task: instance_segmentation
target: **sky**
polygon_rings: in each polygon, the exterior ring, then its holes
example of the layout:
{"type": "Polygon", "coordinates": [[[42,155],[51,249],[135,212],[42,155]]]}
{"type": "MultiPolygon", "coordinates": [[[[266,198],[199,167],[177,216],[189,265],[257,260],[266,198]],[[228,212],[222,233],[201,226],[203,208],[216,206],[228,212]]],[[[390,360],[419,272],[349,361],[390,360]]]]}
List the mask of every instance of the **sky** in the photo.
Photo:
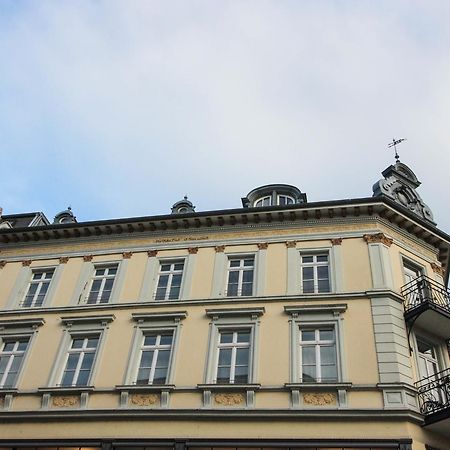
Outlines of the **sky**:
{"type": "Polygon", "coordinates": [[[381,176],[381,171],[394,162],[394,153],[386,147],[393,138],[407,138],[398,148],[401,161],[407,164],[424,184],[417,190],[432,210],[439,227],[449,233],[450,151],[450,2],[446,0],[311,1],[301,0],[178,0],[83,0],[0,0],[0,204],[5,214],[42,210],[50,219],[70,204],[79,221],[170,213],[170,206],[186,194],[199,211],[240,207],[240,199],[256,186],[272,183],[291,183],[307,193],[309,202],[372,196],[372,186],[381,176]]]}

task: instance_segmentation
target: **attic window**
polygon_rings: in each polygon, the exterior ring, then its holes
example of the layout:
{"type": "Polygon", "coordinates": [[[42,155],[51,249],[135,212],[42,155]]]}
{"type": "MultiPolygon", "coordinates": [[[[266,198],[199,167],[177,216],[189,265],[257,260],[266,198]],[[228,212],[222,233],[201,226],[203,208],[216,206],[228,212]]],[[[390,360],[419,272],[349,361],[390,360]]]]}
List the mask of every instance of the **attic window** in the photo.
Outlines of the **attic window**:
{"type": "Polygon", "coordinates": [[[272,202],[272,200],[271,196],[267,196],[259,198],[255,201],[254,206],[255,207],[271,206],[272,202]]]}

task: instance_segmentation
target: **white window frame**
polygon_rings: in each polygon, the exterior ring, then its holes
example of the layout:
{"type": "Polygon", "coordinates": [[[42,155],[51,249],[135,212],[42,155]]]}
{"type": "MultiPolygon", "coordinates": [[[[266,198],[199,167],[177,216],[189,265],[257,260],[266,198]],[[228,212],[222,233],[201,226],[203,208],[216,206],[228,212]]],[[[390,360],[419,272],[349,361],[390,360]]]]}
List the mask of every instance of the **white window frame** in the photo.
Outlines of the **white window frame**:
{"type": "MultiPolygon", "coordinates": [[[[217,372],[219,353],[220,333],[224,331],[250,331],[249,351],[248,374],[248,380],[246,384],[252,384],[256,383],[257,377],[259,346],[259,337],[260,317],[264,312],[264,308],[235,308],[237,309],[215,310],[206,310],[207,315],[212,319],[210,326],[209,344],[206,363],[205,380],[206,384],[217,384],[217,372]]],[[[225,385],[236,384],[234,383],[225,383],[225,385]]]]}
{"type": "Polygon", "coordinates": [[[136,373],[134,379],[134,384],[141,386],[142,385],[166,385],[169,373],[171,362],[171,357],[173,349],[174,338],[174,334],[172,330],[160,331],[145,331],[142,336],[140,349],[136,373]],[[166,351],[169,350],[169,358],[164,383],[154,383],[154,378],[159,356],[161,351],[166,351]],[[141,370],[142,358],[144,351],[153,351],[152,361],[150,367],[150,371],[147,383],[138,383],[138,379],[139,371],[141,370]],[[156,341],[154,345],[145,345],[145,339],[149,336],[156,336],[156,341]],[[161,344],[161,337],[169,334],[171,335],[171,344],[161,344]]]}
{"type": "Polygon", "coordinates": [[[418,273],[418,276],[427,275],[426,269],[425,266],[412,259],[407,257],[401,254],[402,273],[404,284],[406,284],[413,280],[408,280],[406,270],[415,271],[418,273]]]}
{"type": "Polygon", "coordinates": [[[300,250],[300,292],[303,294],[325,294],[333,292],[333,284],[331,266],[331,257],[329,249],[325,249],[322,251],[316,251],[300,250]],[[327,291],[323,291],[319,292],[319,288],[318,267],[324,267],[325,265],[328,269],[328,280],[329,288],[327,291]],[[312,266],[313,270],[313,292],[304,292],[304,282],[307,281],[303,279],[303,268],[312,266]],[[327,256],[327,263],[318,262],[317,259],[318,256],[324,256],[327,256]],[[303,257],[313,257],[313,263],[303,263],[303,257]]]}
{"type": "Polygon", "coordinates": [[[264,196],[259,198],[254,202],[253,207],[257,207],[272,206],[272,195],[267,195],[269,196],[264,196]],[[268,199],[269,199],[269,203],[265,205],[264,202],[264,201],[268,199]],[[257,204],[261,202],[261,204],[259,205],[257,204]]]}
{"type": "Polygon", "coordinates": [[[246,348],[250,351],[248,352],[247,371],[247,380],[244,384],[249,384],[252,349],[252,334],[253,328],[248,328],[244,327],[240,328],[222,326],[224,327],[219,327],[218,332],[217,353],[215,367],[215,372],[213,382],[218,383],[217,381],[219,368],[219,362],[221,350],[231,349],[230,377],[228,383],[223,384],[235,384],[235,377],[237,354],[237,349],[246,348]],[[240,332],[249,332],[249,338],[248,342],[237,342],[237,337],[240,332]],[[232,343],[221,343],[221,337],[223,333],[232,333],[232,343]]]}
{"type": "Polygon", "coordinates": [[[228,264],[226,282],[225,296],[230,297],[250,297],[255,296],[257,273],[257,267],[256,254],[252,253],[250,254],[228,254],[228,264]],[[249,295],[242,295],[243,281],[243,272],[250,269],[253,271],[252,286],[252,293],[249,295]],[[228,295],[229,293],[229,280],[231,272],[239,272],[238,279],[237,295],[235,296],[228,295]],[[243,261],[249,259],[253,259],[253,266],[245,266],[243,261]],[[231,261],[235,261],[237,260],[242,261],[238,267],[231,267],[231,261]]]}
{"type": "Polygon", "coordinates": [[[186,263],[186,258],[176,258],[172,259],[160,259],[159,262],[158,274],[154,292],[153,299],[158,302],[161,301],[175,301],[180,299],[182,294],[185,275],[186,263]],[[171,293],[173,278],[174,275],[181,275],[181,279],[179,291],[177,298],[169,298],[171,293]],[[164,295],[164,299],[157,299],[158,287],[161,276],[168,275],[168,281],[164,295]],[[179,264],[182,263],[184,267],[180,270],[171,269],[175,264],[179,264]],[[161,271],[162,265],[170,264],[171,268],[169,271],[161,271]]]}
{"type": "Polygon", "coordinates": [[[23,363],[30,344],[30,336],[14,336],[6,338],[7,337],[2,338],[0,353],[0,359],[8,358],[8,361],[5,370],[4,374],[0,378],[0,388],[14,388],[16,384],[19,375],[22,369],[23,363]],[[21,361],[13,380],[13,382],[11,385],[5,386],[6,381],[10,374],[12,365],[14,361],[17,357],[21,357],[21,361]],[[27,340],[27,344],[25,350],[18,350],[18,344],[26,340],[27,340]],[[5,351],[5,346],[9,343],[11,343],[14,342],[14,348],[10,351],[5,351]]]}
{"type": "Polygon", "coordinates": [[[106,304],[110,303],[117,279],[119,271],[119,262],[113,263],[94,263],[94,270],[91,277],[89,281],[89,287],[86,292],[83,303],[90,305],[95,305],[106,304]],[[111,280],[109,279],[113,279],[113,283],[107,301],[101,301],[102,297],[107,280],[111,280]],[[90,301],[91,292],[96,280],[101,280],[101,284],[94,302],[90,301]],[[106,273],[98,277],[96,274],[97,270],[101,270],[104,269],[106,273]],[[109,270],[114,269],[117,271],[113,275],[109,275],[109,270]]]}
{"type": "Polygon", "coordinates": [[[44,305],[50,291],[52,283],[55,277],[56,271],[56,267],[46,267],[42,268],[32,268],[31,271],[30,279],[27,286],[25,294],[22,299],[20,303],[20,308],[38,308],[44,305]],[[32,298],[31,305],[25,305],[25,302],[28,296],[28,294],[33,284],[37,284],[38,287],[32,298]],[[43,285],[48,280],[48,286],[44,296],[40,305],[36,305],[37,298],[38,298],[42,289],[43,285]],[[44,274],[50,273],[52,271],[52,275],[50,279],[46,279],[34,280],[34,275],[39,273],[44,274]]]}
{"type": "Polygon", "coordinates": [[[322,324],[319,326],[315,326],[299,325],[299,336],[298,349],[299,353],[298,357],[299,363],[299,382],[304,383],[308,382],[321,383],[323,382],[328,383],[334,383],[339,381],[338,373],[337,340],[336,336],[337,336],[335,324],[322,324]],[[321,359],[321,348],[327,346],[333,346],[336,362],[336,379],[330,380],[324,379],[322,376],[322,369],[323,365],[321,359]],[[315,360],[314,365],[316,376],[314,381],[307,381],[303,380],[303,368],[304,366],[302,358],[302,351],[305,347],[310,348],[314,348],[315,360]],[[320,331],[324,331],[327,330],[333,330],[334,340],[320,340],[320,331]],[[302,341],[302,331],[310,331],[314,332],[314,341],[302,341]]]}

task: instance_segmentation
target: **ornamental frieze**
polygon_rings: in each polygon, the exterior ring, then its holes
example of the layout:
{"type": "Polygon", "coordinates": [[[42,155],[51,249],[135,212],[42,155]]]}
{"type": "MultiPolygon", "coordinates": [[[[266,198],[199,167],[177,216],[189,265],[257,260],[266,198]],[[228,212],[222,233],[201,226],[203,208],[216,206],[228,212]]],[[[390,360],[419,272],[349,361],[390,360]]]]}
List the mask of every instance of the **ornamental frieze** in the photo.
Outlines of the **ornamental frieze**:
{"type": "Polygon", "coordinates": [[[435,263],[431,263],[431,267],[434,273],[435,273],[443,277],[445,273],[445,269],[437,264],[435,263]]]}
{"type": "Polygon", "coordinates": [[[235,406],[244,404],[245,400],[245,396],[241,393],[219,393],[214,396],[214,400],[216,404],[224,406],[235,406]]]}
{"type": "Polygon", "coordinates": [[[67,407],[74,407],[79,405],[79,397],[75,396],[56,396],[52,398],[52,406],[62,408],[67,407]]]}
{"type": "Polygon", "coordinates": [[[158,403],[159,401],[159,395],[155,394],[132,394],[130,397],[130,403],[134,406],[144,407],[147,406],[152,406],[158,403]]]}
{"type": "Polygon", "coordinates": [[[314,406],[325,406],[332,405],[336,404],[336,395],[331,393],[307,393],[303,394],[303,404],[314,406]]]}

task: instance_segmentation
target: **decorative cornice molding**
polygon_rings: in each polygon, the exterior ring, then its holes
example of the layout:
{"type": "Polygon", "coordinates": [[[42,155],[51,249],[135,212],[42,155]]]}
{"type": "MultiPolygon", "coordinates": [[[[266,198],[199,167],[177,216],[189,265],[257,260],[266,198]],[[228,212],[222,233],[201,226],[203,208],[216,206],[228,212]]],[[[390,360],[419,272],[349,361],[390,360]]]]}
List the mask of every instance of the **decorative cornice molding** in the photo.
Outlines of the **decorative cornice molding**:
{"type": "Polygon", "coordinates": [[[341,245],[343,240],[343,238],[334,238],[330,239],[330,240],[333,246],[334,245],[341,245]]]}
{"type": "Polygon", "coordinates": [[[188,249],[188,253],[191,254],[196,254],[198,253],[198,249],[200,248],[197,247],[189,247],[188,249]]]}
{"type": "Polygon", "coordinates": [[[62,264],[66,264],[68,262],[69,258],[70,257],[65,256],[64,257],[60,257],[59,259],[59,263],[62,264]]]}
{"type": "Polygon", "coordinates": [[[172,311],[170,312],[140,313],[132,313],[132,319],[137,322],[141,323],[149,321],[156,321],[173,320],[176,322],[186,318],[188,315],[187,311],[172,311]]]}
{"type": "Polygon", "coordinates": [[[122,255],[123,259],[130,259],[133,253],[130,251],[126,252],[123,252],[122,255]]]}
{"type": "Polygon", "coordinates": [[[265,307],[259,307],[249,308],[245,307],[243,308],[217,309],[206,309],[206,315],[214,320],[225,317],[236,316],[249,316],[253,318],[259,317],[265,313],[265,307]]]}
{"type": "Polygon", "coordinates": [[[83,257],[83,261],[85,262],[89,262],[92,261],[93,257],[93,255],[84,255],[83,257]]]}
{"type": "Polygon", "coordinates": [[[62,321],[64,325],[70,327],[75,324],[96,323],[103,325],[101,326],[106,326],[106,324],[112,322],[116,317],[112,314],[106,314],[108,315],[90,316],[81,316],[65,317],[61,317],[61,321],[62,321]]]}
{"type": "Polygon", "coordinates": [[[445,273],[445,269],[437,264],[435,263],[431,263],[431,267],[434,273],[435,273],[443,277],[445,273]]]}
{"type": "Polygon", "coordinates": [[[393,239],[388,237],[383,234],[385,233],[377,233],[375,234],[367,234],[363,235],[363,238],[368,244],[373,243],[381,243],[389,247],[393,244],[393,239]]]}

